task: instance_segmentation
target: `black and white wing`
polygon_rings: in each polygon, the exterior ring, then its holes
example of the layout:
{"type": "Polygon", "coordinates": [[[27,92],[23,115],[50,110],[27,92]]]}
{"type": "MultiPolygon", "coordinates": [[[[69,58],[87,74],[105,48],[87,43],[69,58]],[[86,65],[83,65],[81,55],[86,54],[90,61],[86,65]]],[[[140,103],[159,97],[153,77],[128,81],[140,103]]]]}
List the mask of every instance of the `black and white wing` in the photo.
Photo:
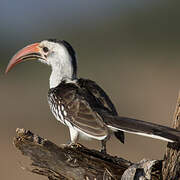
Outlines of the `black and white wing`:
{"type": "MultiPolygon", "coordinates": [[[[103,104],[97,101],[96,97],[91,94],[86,88],[82,88],[79,83],[70,83],[62,82],[60,85],[55,88],[50,89],[48,95],[48,99],[50,106],[51,109],[56,118],[62,122],[64,124],[69,126],[69,122],[71,126],[75,126],[78,129],[91,137],[93,137],[97,139],[104,139],[109,134],[108,132],[108,128],[104,122],[103,121],[100,115],[94,110],[97,108],[103,108],[103,104]]],[[[104,110],[106,109],[104,106],[104,110]]]]}
{"type": "MultiPolygon", "coordinates": [[[[87,89],[85,90],[89,92],[88,93],[92,94],[96,100],[97,104],[101,105],[101,108],[94,110],[97,111],[100,115],[101,113],[103,114],[102,118],[106,113],[107,115],[111,114],[113,116],[118,116],[118,114],[114,105],[107,94],[104,91],[97,83],[91,80],[85,79],[79,79],[78,82],[79,86],[83,89],[87,89]]],[[[124,142],[125,137],[124,136],[124,132],[120,130],[118,130],[114,132],[115,137],[121,141],[123,144],[124,142]]],[[[105,121],[105,118],[103,118],[103,121],[105,121]]],[[[93,105],[92,107],[94,107],[93,105]]]]}

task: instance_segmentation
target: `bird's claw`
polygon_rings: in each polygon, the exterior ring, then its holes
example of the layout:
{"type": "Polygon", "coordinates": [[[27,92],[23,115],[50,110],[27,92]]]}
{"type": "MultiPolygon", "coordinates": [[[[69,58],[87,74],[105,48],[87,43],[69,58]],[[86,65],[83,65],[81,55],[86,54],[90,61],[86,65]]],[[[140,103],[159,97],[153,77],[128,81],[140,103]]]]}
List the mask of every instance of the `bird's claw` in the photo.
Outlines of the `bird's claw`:
{"type": "Polygon", "coordinates": [[[75,148],[84,147],[79,143],[70,142],[66,144],[63,144],[64,147],[68,147],[75,148]]]}
{"type": "Polygon", "coordinates": [[[99,151],[103,154],[107,154],[106,149],[102,149],[99,151]]]}
{"type": "Polygon", "coordinates": [[[74,143],[72,142],[68,144],[68,146],[74,148],[79,148],[83,146],[79,143],[74,143]]]}

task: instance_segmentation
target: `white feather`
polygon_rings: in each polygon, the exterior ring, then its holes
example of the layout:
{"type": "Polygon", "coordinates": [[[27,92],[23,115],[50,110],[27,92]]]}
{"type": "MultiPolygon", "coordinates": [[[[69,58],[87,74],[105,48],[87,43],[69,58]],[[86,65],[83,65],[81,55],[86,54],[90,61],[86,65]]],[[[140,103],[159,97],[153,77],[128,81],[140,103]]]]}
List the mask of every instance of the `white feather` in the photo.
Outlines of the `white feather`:
{"type": "Polygon", "coordinates": [[[71,57],[68,52],[66,48],[62,45],[58,43],[57,43],[46,41],[46,40],[41,42],[40,46],[44,46],[49,48],[50,49],[50,53],[47,58],[47,62],[46,63],[51,66],[52,70],[52,72],[50,76],[50,88],[53,88],[59,85],[63,78],[64,79],[73,79],[77,77],[73,77],[73,72],[72,61],[71,57]]]}

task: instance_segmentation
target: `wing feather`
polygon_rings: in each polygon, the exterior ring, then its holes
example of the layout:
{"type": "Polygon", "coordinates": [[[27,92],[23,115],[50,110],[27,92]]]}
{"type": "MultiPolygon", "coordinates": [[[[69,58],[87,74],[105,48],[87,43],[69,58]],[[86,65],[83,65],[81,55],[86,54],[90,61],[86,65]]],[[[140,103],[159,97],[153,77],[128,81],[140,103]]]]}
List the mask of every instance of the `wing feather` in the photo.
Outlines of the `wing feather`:
{"type": "Polygon", "coordinates": [[[52,96],[53,98],[54,96],[53,103],[57,103],[57,106],[61,106],[63,105],[65,110],[67,114],[65,118],[68,121],[74,126],[76,127],[85,133],[86,133],[92,136],[99,137],[103,137],[108,135],[108,129],[102,119],[95,110],[94,112],[92,108],[90,105],[89,101],[93,99],[93,96],[89,99],[86,98],[90,96],[89,95],[88,92],[83,89],[83,90],[79,87],[74,84],[70,83],[66,83],[68,84],[61,84],[57,87],[49,91],[49,98],[51,95],[51,104],[52,102],[52,96]]]}

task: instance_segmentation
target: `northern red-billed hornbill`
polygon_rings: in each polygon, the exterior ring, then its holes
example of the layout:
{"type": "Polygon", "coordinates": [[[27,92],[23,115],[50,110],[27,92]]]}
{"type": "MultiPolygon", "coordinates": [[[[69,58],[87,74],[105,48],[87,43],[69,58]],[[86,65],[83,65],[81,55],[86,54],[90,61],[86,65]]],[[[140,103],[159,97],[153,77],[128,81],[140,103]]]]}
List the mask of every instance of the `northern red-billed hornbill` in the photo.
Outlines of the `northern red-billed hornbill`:
{"type": "Polygon", "coordinates": [[[69,127],[71,140],[72,143],[76,143],[79,137],[86,138],[91,138],[101,140],[102,144],[102,151],[106,152],[106,142],[112,133],[124,144],[124,132],[126,132],[146,136],[171,142],[180,142],[180,132],[174,129],[152,123],[123,117],[119,117],[115,108],[109,97],[107,95],[95,82],[87,79],[82,79],[77,77],[77,64],[75,52],[71,45],[68,42],[51,39],[27,46],[18,52],[10,61],[6,70],[6,74],[15,64],[31,59],[38,60],[51,66],[52,70],[50,78],[50,89],[48,93],[48,101],[52,112],[58,121],[69,127]]]}

